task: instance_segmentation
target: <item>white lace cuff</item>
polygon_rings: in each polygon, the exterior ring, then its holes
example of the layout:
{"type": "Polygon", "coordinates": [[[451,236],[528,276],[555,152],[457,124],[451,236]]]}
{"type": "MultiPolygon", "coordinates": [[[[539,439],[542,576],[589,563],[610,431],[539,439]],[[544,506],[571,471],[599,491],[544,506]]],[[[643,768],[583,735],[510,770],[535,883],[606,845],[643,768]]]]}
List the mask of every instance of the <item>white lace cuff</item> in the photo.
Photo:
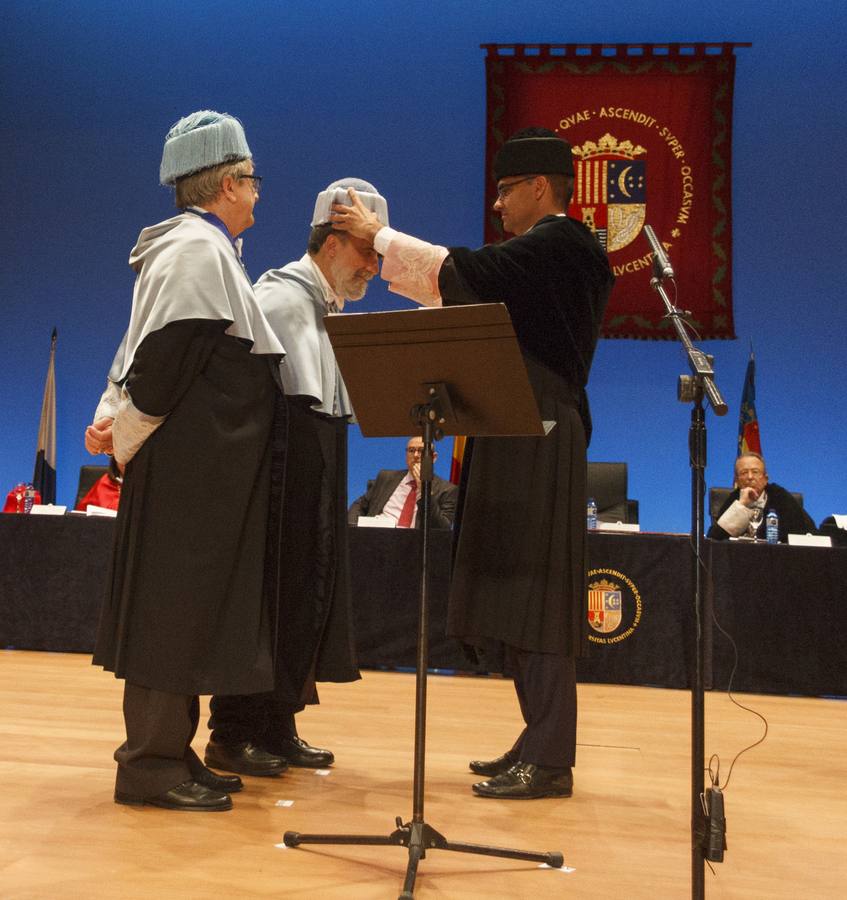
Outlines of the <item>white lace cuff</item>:
{"type": "Polygon", "coordinates": [[[130,461],[149,437],[165,420],[166,416],[151,416],[142,412],[135,407],[127,390],[123,387],[119,405],[112,428],[112,433],[114,457],[118,463],[125,465],[130,461]]]}
{"type": "Polygon", "coordinates": [[[733,537],[738,537],[746,532],[750,523],[752,514],[751,509],[743,505],[739,500],[735,500],[717,521],[717,525],[733,537]]]}
{"type": "Polygon", "coordinates": [[[117,414],[121,398],[121,388],[117,383],[107,378],[107,386],[100,399],[93,418],[91,422],[96,422],[103,418],[109,418],[114,419],[117,414]]]}
{"type": "Polygon", "coordinates": [[[448,253],[447,248],[431,244],[385,226],[375,235],[374,248],[384,257],[380,276],[389,283],[389,289],[422,305],[437,307],[442,305],[438,284],[438,273],[448,253]]]}

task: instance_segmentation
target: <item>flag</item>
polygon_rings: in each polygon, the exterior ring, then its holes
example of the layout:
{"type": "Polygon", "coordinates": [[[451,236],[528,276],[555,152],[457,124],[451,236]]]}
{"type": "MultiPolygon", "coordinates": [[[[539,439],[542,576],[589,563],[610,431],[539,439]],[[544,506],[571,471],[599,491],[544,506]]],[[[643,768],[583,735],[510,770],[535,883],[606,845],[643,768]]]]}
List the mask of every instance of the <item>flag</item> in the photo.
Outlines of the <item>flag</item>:
{"type": "Polygon", "coordinates": [[[56,411],[55,388],[55,355],[57,332],[55,328],[52,333],[50,357],[44,391],[39,428],[33,484],[35,488],[40,494],[42,503],[55,503],[56,497],[56,411]]]}
{"type": "Polygon", "coordinates": [[[466,436],[454,436],[450,473],[450,481],[455,484],[459,484],[466,441],[466,436]]]}
{"type": "Polygon", "coordinates": [[[752,348],[746,371],[739,416],[738,455],[740,456],[750,452],[761,454],[761,447],[758,420],[755,405],[755,363],[752,348]]]}

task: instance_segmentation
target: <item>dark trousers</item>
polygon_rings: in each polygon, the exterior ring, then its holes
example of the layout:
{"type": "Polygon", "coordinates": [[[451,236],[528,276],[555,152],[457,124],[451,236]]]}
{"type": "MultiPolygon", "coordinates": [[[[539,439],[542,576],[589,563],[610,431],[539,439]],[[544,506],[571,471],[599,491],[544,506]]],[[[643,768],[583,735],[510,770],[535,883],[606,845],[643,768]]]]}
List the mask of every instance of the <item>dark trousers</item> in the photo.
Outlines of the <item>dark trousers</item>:
{"type": "MultiPolygon", "coordinates": [[[[235,744],[249,742],[271,752],[279,751],[281,741],[297,736],[297,732],[294,715],[305,707],[305,702],[293,706],[287,692],[275,691],[249,695],[216,695],[211,698],[209,726],[212,740],[225,744],[235,744]]],[[[314,678],[309,681],[311,697],[316,697],[314,678]]]]}
{"type": "Polygon", "coordinates": [[[575,657],[557,654],[529,652],[506,646],[506,664],[513,677],[522,715],[526,725],[509,753],[517,760],[545,767],[560,768],[572,767],[575,763],[577,708],[575,657]]]}
{"type": "Polygon", "coordinates": [[[168,693],[143,687],[127,681],[124,688],[123,708],[127,739],[113,754],[118,766],[115,790],[136,800],[155,797],[188,780],[204,767],[190,746],[199,722],[199,698],[195,696],[168,693]]]}
{"type": "Polygon", "coordinates": [[[294,714],[289,708],[281,709],[276,702],[278,698],[272,692],[249,695],[215,695],[210,702],[210,714],[209,724],[212,740],[225,744],[253,743],[269,752],[276,740],[295,735],[294,714]]]}

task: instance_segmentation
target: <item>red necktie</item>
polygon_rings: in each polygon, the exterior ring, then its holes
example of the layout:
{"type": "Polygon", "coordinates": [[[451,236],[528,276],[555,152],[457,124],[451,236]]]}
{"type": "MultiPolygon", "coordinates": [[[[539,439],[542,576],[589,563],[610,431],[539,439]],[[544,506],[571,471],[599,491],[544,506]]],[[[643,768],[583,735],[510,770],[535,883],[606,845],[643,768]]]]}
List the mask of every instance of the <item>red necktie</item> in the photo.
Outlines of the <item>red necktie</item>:
{"type": "Polygon", "coordinates": [[[405,528],[411,527],[414,513],[417,501],[417,493],[416,484],[413,483],[409,492],[404,502],[398,521],[398,527],[405,528]]]}

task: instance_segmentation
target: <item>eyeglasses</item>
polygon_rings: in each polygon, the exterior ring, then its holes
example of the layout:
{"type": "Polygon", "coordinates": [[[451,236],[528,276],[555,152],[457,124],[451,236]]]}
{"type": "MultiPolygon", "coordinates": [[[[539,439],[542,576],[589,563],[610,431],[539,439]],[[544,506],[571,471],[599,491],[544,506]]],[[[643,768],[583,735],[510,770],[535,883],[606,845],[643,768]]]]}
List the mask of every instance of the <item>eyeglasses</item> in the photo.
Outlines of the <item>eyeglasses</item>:
{"type": "Polygon", "coordinates": [[[746,469],[738,471],[737,474],[739,476],[744,476],[749,475],[755,477],[759,477],[765,474],[763,469],[757,468],[750,469],[746,469]]]}
{"type": "Polygon", "coordinates": [[[413,455],[423,455],[423,447],[407,447],[406,450],[407,453],[413,455]]]}
{"type": "Polygon", "coordinates": [[[531,175],[503,185],[499,185],[497,189],[497,194],[498,200],[502,200],[508,197],[514,187],[522,183],[535,179],[538,176],[531,175]]]}
{"type": "Polygon", "coordinates": [[[252,179],[252,186],[254,191],[257,195],[260,194],[262,178],[263,177],[255,174],[240,174],[238,177],[239,180],[248,179],[252,179]]]}

